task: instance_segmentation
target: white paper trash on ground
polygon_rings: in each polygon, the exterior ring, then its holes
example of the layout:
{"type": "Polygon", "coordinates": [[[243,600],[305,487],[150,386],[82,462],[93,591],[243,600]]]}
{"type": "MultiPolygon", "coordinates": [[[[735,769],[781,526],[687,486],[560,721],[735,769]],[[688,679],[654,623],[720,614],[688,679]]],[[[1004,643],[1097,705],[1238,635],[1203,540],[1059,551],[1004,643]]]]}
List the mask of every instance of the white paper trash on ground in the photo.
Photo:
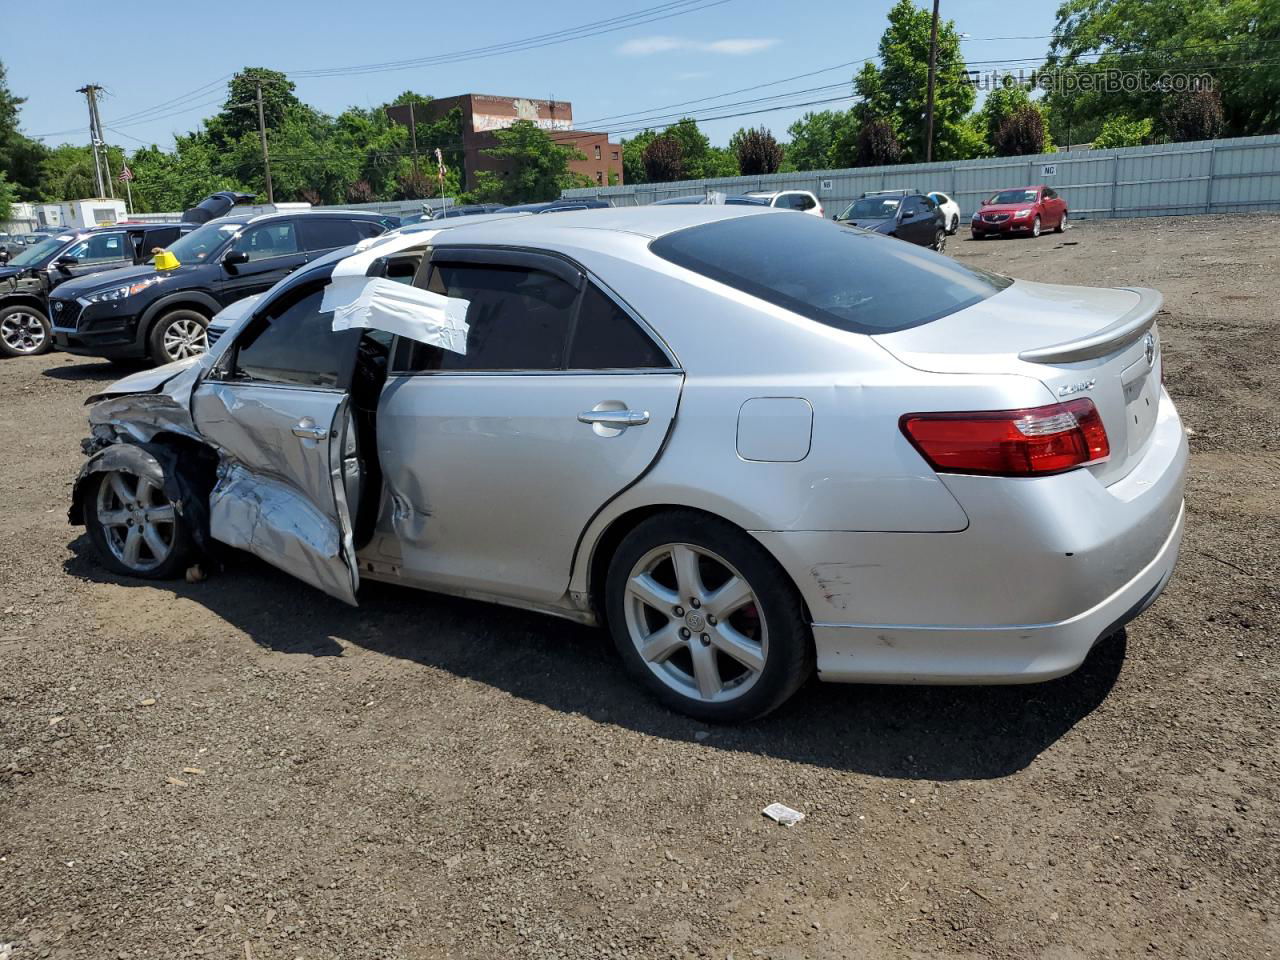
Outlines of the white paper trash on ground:
{"type": "Polygon", "coordinates": [[[763,809],[763,815],[785,826],[792,826],[805,818],[805,814],[780,803],[773,803],[763,809]]]}
{"type": "Polygon", "coordinates": [[[468,329],[466,318],[469,300],[444,296],[384,278],[370,278],[362,276],[338,276],[336,269],[331,281],[324,290],[320,311],[333,311],[332,329],[336,332],[355,328],[376,329],[436,346],[465,355],[468,329]]]}

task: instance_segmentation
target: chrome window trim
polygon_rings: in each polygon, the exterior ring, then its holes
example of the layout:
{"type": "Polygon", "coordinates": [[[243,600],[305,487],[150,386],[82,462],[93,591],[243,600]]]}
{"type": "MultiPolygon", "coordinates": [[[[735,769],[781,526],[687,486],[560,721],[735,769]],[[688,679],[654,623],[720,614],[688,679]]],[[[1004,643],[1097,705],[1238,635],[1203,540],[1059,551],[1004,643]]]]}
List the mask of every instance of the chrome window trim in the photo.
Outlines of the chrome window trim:
{"type": "MultiPolygon", "coordinates": [[[[558,251],[521,246],[489,245],[458,245],[458,249],[477,250],[486,249],[527,253],[563,260],[579,272],[587,283],[593,284],[644,332],[666,358],[670,366],[665,368],[564,368],[556,370],[539,370],[517,371],[506,370],[440,371],[397,371],[389,362],[388,377],[427,374],[496,374],[514,373],[520,375],[573,373],[577,374],[606,372],[647,374],[651,373],[684,372],[678,359],[665,338],[607,283],[591,270],[571,257],[558,251]]],[[[448,252],[448,245],[430,245],[425,250],[413,282],[416,287],[422,279],[424,288],[437,251],[448,252]]],[[[391,362],[398,354],[399,336],[392,345],[391,362]]],[[[566,361],[573,342],[572,336],[567,344],[566,361]]],[[[574,333],[576,329],[577,312],[575,312],[574,333]]],[[[574,310],[580,310],[580,303],[574,310]]]]}

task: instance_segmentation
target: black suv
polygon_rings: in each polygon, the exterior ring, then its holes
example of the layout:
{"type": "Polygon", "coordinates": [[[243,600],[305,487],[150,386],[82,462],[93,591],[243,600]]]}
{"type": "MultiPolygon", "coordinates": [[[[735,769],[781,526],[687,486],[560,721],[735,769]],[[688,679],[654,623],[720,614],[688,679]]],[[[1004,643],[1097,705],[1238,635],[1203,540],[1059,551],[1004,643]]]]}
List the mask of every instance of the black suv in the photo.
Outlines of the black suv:
{"type": "Polygon", "coordinates": [[[945,216],[935,202],[927,196],[913,190],[886,190],[864,194],[833,219],[850,226],[859,227],[931,248],[940,252],[944,249],[947,234],[945,216]]]}
{"type": "Polygon", "coordinates": [[[120,361],[148,358],[154,366],[202,353],[207,349],[206,327],[213,315],[232,302],[263,292],[294,270],[326,253],[378,235],[400,224],[398,218],[376,213],[313,210],[225,216],[203,224],[168,247],[180,265],[173,268],[140,267],[63,283],[50,298],[56,346],[71,353],[120,361]]]}
{"type": "Polygon", "coordinates": [[[195,228],[194,224],[167,223],[125,224],[116,226],[64,231],[44,237],[34,244],[22,246],[0,269],[0,356],[28,356],[42,354],[52,347],[48,297],[51,290],[67,281],[149,261],[154,249],[170,246],[182,234],[195,228]]]}

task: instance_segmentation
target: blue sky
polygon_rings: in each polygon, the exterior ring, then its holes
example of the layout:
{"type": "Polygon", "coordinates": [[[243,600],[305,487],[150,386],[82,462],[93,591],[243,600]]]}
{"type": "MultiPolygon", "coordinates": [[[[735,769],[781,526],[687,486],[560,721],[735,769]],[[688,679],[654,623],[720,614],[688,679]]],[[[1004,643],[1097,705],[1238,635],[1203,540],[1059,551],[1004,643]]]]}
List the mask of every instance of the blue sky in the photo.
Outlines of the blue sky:
{"type": "MultiPolygon", "coordinates": [[[[29,99],[20,117],[24,131],[53,143],[87,143],[87,107],[76,88],[93,81],[107,89],[99,110],[111,141],[132,149],[141,141],[170,147],[173,134],[191,130],[226,97],[221,77],[249,64],[288,72],[416,59],[532,37],[658,6],[661,0],[629,0],[613,7],[556,0],[444,4],[389,0],[363,5],[337,0],[243,4],[118,1],[114,3],[24,3],[7,11],[0,52],[12,91],[29,99]]],[[[668,112],[706,117],[846,95],[846,88],[814,89],[848,83],[855,68],[849,65],[785,83],[667,111],[668,106],[872,57],[893,0],[719,0],[689,0],[695,11],[541,48],[455,62],[332,77],[294,78],[301,99],[327,112],[382,103],[406,88],[437,96],[474,92],[572,101],[576,126],[629,135],[626,128],[668,112]],[[733,104],[775,94],[790,94],[770,103],[733,104]]],[[[1043,57],[1059,0],[942,0],[942,15],[971,37],[963,47],[969,62],[1043,57]]],[[[703,122],[714,143],[724,144],[740,126],[766,125],[783,139],[786,126],[808,109],[846,106],[848,101],[703,122]]]]}

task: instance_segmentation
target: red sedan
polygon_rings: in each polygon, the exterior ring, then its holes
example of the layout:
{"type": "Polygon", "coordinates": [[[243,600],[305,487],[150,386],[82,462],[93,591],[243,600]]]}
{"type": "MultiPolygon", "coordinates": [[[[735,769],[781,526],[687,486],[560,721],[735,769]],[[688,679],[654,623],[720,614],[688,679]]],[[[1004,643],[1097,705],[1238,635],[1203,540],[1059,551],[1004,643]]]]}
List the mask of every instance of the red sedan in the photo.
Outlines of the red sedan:
{"type": "Polygon", "coordinates": [[[1001,190],[985,201],[971,219],[971,231],[973,239],[981,239],[989,235],[1008,235],[1017,233],[1038,237],[1043,229],[1051,228],[1060,233],[1067,227],[1068,211],[1066,201],[1053,189],[1044,185],[1001,190]]]}

